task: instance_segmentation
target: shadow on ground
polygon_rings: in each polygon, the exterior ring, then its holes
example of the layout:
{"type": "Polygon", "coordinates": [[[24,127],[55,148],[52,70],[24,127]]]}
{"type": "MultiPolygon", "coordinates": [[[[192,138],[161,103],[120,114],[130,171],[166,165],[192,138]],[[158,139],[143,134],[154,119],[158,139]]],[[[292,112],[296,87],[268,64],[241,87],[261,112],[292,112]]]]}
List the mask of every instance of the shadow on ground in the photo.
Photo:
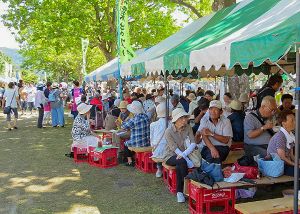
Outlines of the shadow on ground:
{"type": "MultiPolygon", "coordinates": [[[[65,128],[56,128],[36,129],[35,116],[21,118],[18,130],[8,131],[2,127],[0,131],[0,213],[7,213],[11,214],[20,213],[56,213],[60,214],[65,213],[111,214],[116,213],[153,213],[157,214],[162,213],[166,214],[171,213],[188,213],[188,209],[187,204],[180,204],[176,203],[176,197],[170,194],[163,183],[162,179],[158,179],[152,174],[144,174],[133,169],[121,165],[111,169],[101,169],[92,167],[87,164],[74,164],[72,160],[63,155],[69,151],[71,140],[70,132],[71,130],[71,120],[65,128]]],[[[3,122],[4,117],[0,113],[0,118],[3,122]]]]}

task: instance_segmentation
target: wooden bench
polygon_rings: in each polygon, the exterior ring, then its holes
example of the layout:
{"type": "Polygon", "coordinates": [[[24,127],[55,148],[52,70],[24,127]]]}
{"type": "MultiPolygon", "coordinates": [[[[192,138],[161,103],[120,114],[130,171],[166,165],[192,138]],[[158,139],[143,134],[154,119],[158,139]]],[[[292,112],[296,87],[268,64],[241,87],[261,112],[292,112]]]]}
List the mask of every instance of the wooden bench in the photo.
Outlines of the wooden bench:
{"type": "Polygon", "coordinates": [[[153,157],[151,158],[154,162],[159,163],[163,163],[165,160],[164,159],[154,158],[153,157]]]}
{"type": "Polygon", "coordinates": [[[228,155],[226,159],[222,164],[227,165],[235,163],[237,160],[243,156],[244,156],[244,150],[231,150],[228,155]]]}
{"type": "MultiPolygon", "coordinates": [[[[236,204],[235,208],[238,213],[243,214],[269,214],[283,212],[292,211],[293,209],[293,197],[287,197],[283,198],[280,198],[264,200],[252,202],[237,204],[236,204]]],[[[299,208],[299,204],[298,202],[298,206],[299,208]]]]}
{"type": "Polygon", "coordinates": [[[129,150],[137,153],[144,152],[152,152],[153,147],[128,147],[129,150]]]}

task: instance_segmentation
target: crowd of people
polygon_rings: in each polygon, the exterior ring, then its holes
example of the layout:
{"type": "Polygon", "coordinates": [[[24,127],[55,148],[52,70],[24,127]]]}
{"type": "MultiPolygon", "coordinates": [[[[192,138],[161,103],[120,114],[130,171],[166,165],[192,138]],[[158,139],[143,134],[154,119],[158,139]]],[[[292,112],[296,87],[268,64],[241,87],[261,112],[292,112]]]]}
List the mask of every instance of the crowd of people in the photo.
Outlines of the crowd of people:
{"type": "MultiPolygon", "coordinates": [[[[199,166],[199,160],[192,155],[194,151],[198,151],[199,157],[210,163],[222,164],[226,159],[229,153],[231,145],[236,142],[243,142],[246,156],[255,156],[268,157],[274,152],[286,163],[285,174],[293,175],[295,137],[293,133],[295,129],[295,108],[292,95],[282,93],[280,100],[281,106],[277,105],[275,97],[283,82],[281,75],[272,75],[265,86],[256,93],[256,100],[250,109],[250,93],[242,93],[239,99],[234,99],[230,93],[225,93],[222,98],[210,90],[205,91],[200,88],[196,91],[187,90],[184,97],[169,91],[170,101],[166,106],[167,101],[164,88],[154,89],[148,89],[137,87],[133,89],[125,88],[123,92],[123,100],[119,99],[117,93],[113,90],[104,91],[95,89],[93,94],[87,93],[85,89],[81,88],[78,81],[74,81],[73,89],[68,93],[63,87],[56,83],[47,83],[46,88],[41,84],[36,85],[34,105],[39,111],[38,127],[42,128],[51,113],[53,127],[64,127],[64,106],[68,96],[70,94],[70,110],[74,118],[72,130],[73,143],[71,148],[80,147],[99,146],[99,139],[93,131],[94,128],[117,129],[124,131],[122,138],[126,139],[124,152],[127,166],[134,166],[134,153],[128,147],[153,147],[153,157],[161,159],[168,165],[176,167],[177,185],[177,202],[184,202],[183,189],[184,178],[188,173],[188,168],[199,166]]],[[[17,103],[23,99],[20,90],[22,85],[17,86],[10,82],[4,93],[3,106],[11,106],[16,121],[9,128],[17,128],[16,123],[18,116],[17,103]]],[[[162,164],[158,162],[156,177],[162,177],[162,164]]],[[[7,120],[10,124],[12,114],[7,114],[7,120]]]]}

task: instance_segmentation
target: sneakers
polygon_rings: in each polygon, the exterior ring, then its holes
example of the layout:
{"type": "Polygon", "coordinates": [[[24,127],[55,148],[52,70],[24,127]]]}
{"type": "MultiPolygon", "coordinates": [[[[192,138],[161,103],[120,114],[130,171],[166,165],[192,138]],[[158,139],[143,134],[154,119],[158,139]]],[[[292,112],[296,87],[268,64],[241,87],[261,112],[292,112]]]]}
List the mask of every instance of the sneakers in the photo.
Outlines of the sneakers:
{"type": "Polygon", "coordinates": [[[156,178],[161,178],[163,173],[162,174],[162,170],[161,169],[157,169],[156,176],[156,178]]]}
{"type": "Polygon", "coordinates": [[[177,192],[177,202],[180,203],[184,203],[185,202],[185,198],[182,192],[177,192]]]}

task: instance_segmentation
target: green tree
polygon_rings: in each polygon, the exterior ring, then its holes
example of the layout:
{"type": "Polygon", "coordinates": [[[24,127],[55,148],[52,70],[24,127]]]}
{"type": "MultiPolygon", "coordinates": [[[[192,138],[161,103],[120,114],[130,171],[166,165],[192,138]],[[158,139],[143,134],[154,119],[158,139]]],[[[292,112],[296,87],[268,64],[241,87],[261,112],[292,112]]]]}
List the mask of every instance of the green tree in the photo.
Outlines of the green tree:
{"type": "Polygon", "coordinates": [[[38,79],[38,77],[34,71],[28,70],[21,70],[22,76],[23,81],[26,83],[37,83],[38,79]]]}
{"type": "MultiPolygon", "coordinates": [[[[87,59],[88,71],[92,71],[95,68],[116,57],[116,44],[115,1],[107,0],[46,0],[42,1],[34,0],[2,0],[9,3],[9,10],[3,17],[5,24],[16,32],[17,39],[21,44],[21,52],[25,58],[25,62],[23,67],[33,69],[44,70],[51,73],[58,77],[62,78],[71,76],[75,78],[80,73],[81,67],[81,38],[88,38],[90,42],[87,59]]],[[[156,44],[179,29],[174,23],[172,15],[176,8],[175,6],[169,4],[165,5],[159,1],[151,2],[148,3],[143,0],[136,0],[131,2],[129,10],[130,20],[130,31],[132,44],[134,48],[149,47],[156,44]]]]}

